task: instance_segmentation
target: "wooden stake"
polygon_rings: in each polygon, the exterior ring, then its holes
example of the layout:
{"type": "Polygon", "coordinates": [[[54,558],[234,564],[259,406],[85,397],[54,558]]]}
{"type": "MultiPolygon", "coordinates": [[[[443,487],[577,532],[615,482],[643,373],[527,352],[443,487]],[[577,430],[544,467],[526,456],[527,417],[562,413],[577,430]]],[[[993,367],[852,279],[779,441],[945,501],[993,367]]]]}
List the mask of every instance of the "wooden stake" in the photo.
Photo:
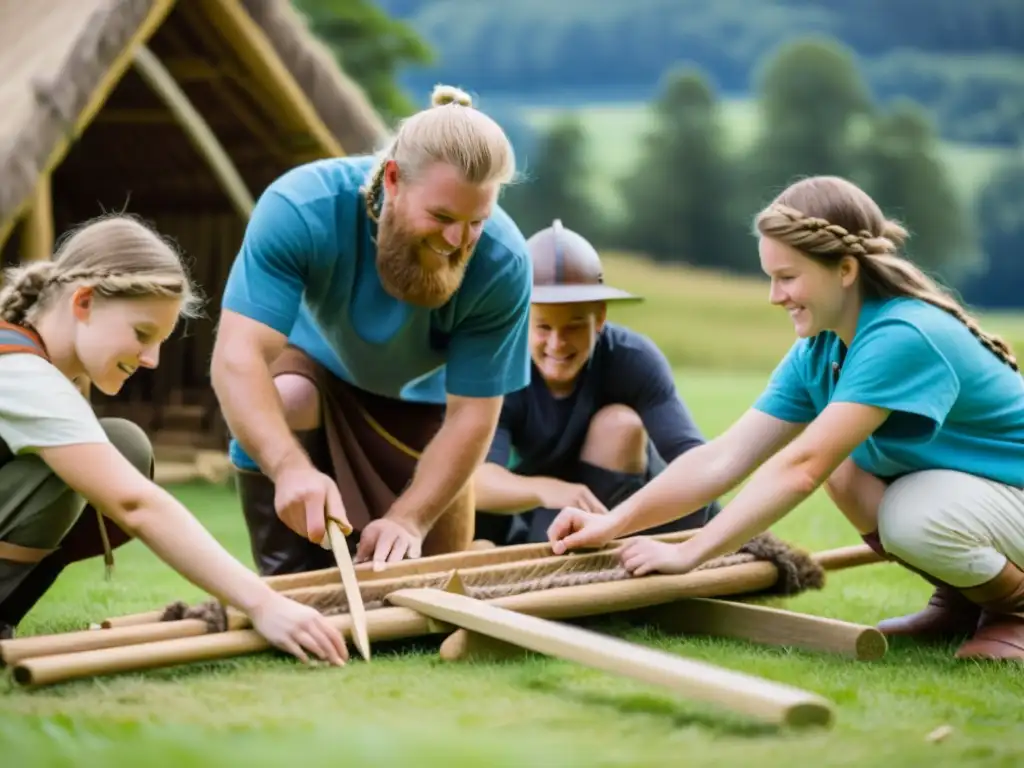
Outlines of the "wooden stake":
{"type": "Polygon", "coordinates": [[[364,660],[370,661],[370,647],[367,629],[366,612],[345,535],[337,521],[330,518],[327,522],[328,533],[348,605],[348,612],[352,617],[353,639],[364,660]]]}
{"type": "Polygon", "coordinates": [[[831,703],[820,696],[789,686],[690,660],[580,628],[513,612],[460,595],[433,589],[398,590],[389,596],[389,602],[455,625],[539,652],[570,660],[652,684],[664,686],[698,700],[709,702],[775,724],[792,726],[829,725],[833,718],[831,703]]]}
{"type": "Polygon", "coordinates": [[[145,45],[140,45],[134,53],[134,66],[143,79],[170,110],[195,148],[206,160],[215,176],[243,219],[248,220],[254,205],[253,197],[227,152],[208,124],[160,61],[145,45]]]}

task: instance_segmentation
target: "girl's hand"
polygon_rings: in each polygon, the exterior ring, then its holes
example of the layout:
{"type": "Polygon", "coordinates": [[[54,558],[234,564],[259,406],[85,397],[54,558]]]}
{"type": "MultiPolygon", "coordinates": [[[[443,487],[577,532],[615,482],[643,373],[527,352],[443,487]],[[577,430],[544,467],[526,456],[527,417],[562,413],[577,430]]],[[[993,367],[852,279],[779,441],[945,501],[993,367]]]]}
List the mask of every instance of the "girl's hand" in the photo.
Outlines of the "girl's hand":
{"type": "Polygon", "coordinates": [[[309,661],[308,652],[337,666],[343,666],[349,656],[344,638],[340,631],[315,609],[274,592],[250,614],[254,628],[271,644],[295,656],[305,663],[309,661]]]}
{"type": "Polygon", "coordinates": [[[626,571],[633,576],[642,576],[649,573],[680,574],[688,572],[698,565],[688,557],[684,548],[685,544],[670,544],[647,538],[638,538],[626,542],[620,552],[620,561],[626,571]]]}

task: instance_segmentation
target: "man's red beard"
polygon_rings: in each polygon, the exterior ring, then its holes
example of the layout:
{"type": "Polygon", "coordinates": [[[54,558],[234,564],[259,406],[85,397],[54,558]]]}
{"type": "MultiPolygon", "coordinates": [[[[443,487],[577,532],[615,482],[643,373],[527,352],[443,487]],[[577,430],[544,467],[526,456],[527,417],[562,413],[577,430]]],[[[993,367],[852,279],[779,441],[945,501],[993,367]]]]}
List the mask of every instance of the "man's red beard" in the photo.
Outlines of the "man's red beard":
{"type": "Polygon", "coordinates": [[[419,247],[429,248],[422,238],[403,225],[391,211],[382,214],[378,228],[376,265],[381,282],[386,291],[395,298],[419,306],[434,309],[446,304],[461,285],[472,249],[460,248],[447,256],[436,254],[438,260],[445,263],[441,266],[432,269],[424,266],[417,253],[419,247]]]}

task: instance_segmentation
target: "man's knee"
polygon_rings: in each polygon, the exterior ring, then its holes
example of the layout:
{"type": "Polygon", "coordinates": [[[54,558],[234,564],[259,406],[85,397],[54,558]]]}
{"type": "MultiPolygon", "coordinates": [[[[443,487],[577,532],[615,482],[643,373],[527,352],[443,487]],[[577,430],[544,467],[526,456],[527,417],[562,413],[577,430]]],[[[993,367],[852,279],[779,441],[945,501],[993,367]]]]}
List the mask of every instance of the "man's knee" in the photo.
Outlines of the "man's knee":
{"type": "Polygon", "coordinates": [[[591,420],[581,454],[581,460],[599,467],[615,471],[633,473],[643,472],[646,467],[646,453],[647,435],[641,418],[633,409],[621,404],[613,404],[604,407],[597,412],[591,420]]]}
{"type": "Polygon", "coordinates": [[[309,378],[295,374],[280,374],[274,378],[274,384],[282,400],[286,421],[292,431],[306,431],[316,429],[321,425],[321,401],[319,389],[309,378]]]}
{"type": "Polygon", "coordinates": [[[126,458],[142,473],[148,477],[153,478],[154,451],[151,440],[142,428],[133,422],[122,418],[104,417],[99,420],[102,427],[113,445],[126,458]]]}

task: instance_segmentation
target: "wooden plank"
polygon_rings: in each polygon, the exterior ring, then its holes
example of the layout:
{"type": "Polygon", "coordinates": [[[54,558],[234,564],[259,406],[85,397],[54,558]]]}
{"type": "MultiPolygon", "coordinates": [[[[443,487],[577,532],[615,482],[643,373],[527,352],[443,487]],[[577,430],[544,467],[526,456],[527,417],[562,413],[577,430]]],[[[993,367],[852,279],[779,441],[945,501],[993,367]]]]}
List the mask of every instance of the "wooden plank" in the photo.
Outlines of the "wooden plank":
{"type": "Polygon", "coordinates": [[[774,724],[791,726],[830,725],[834,717],[831,702],[817,694],[743,673],[688,659],[576,627],[521,614],[460,595],[433,589],[408,589],[395,591],[387,598],[390,603],[417,611],[432,618],[532,650],[667,688],[699,701],[710,703],[774,724]]]}
{"type": "Polygon", "coordinates": [[[327,533],[338,569],[348,605],[348,611],[352,618],[353,639],[364,660],[370,661],[370,645],[367,630],[366,611],[345,536],[339,523],[331,518],[327,522],[327,533]]]}

